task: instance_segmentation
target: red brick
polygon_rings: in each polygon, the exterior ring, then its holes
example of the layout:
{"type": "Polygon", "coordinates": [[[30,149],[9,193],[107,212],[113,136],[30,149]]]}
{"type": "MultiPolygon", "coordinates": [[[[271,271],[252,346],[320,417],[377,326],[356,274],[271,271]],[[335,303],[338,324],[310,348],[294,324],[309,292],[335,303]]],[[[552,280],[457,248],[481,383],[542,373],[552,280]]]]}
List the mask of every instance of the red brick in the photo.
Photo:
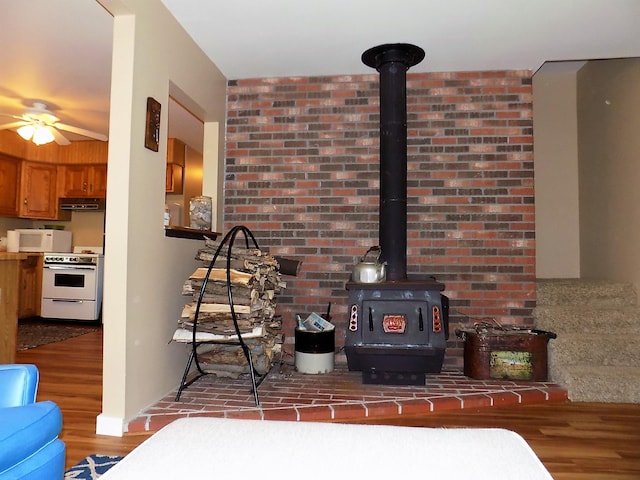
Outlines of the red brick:
{"type": "Polygon", "coordinates": [[[326,421],[332,419],[332,409],[328,406],[318,406],[316,407],[304,407],[296,409],[299,416],[299,421],[326,421]]]}
{"type": "Polygon", "coordinates": [[[449,396],[446,396],[438,398],[434,397],[430,398],[432,405],[432,412],[439,412],[456,410],[460,410],[462,407],[462,402],[460,398],[449,396]]]}
{"type": "Polygon", "coordinates": [[[331,405],[332,415],[332,419],[337,420],[341,420],[362,418],[366,418],[366,409],[364,404],[358,403],[352,403],[348,404],[341,404],[331,405]]]}

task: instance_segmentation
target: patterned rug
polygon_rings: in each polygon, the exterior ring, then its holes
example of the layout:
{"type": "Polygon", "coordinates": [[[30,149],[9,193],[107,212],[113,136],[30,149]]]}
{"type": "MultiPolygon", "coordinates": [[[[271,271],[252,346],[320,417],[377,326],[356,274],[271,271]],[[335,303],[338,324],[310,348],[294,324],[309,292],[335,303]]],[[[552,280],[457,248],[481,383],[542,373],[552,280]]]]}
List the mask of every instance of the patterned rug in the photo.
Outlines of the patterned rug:
{"type": "Polygon", "coordinates": [[[65,472],[64,479],[89,480],[94,480],[98,478],[122,459],[124,457],[118,456],[112,456],[96,454],[87,457],[65,472]]]}
{"type": "Polygon", "coordinates": [[[74,323],[36,320],[29,319],[27,320],[20,320],[18,327],[17,350],[21,351],[52,343],[61,341],[78,336],[97,331],[101,328],[96,325],[86,325],[74,323]]]}

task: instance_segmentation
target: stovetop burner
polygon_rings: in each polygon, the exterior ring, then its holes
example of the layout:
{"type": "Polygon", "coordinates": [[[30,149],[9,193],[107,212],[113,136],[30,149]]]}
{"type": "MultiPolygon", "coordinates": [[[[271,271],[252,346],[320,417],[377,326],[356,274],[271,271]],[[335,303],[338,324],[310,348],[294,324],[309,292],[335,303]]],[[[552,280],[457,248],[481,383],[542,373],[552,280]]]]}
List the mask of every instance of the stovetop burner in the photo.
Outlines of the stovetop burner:
{"type": "Polygon", "coordinates": [[[84,253],[50,252],[44,254],[43,259],[44,264],[61,264],[72,265],[76,264],[81,265],[95,265],[103,258],[103,254],[91,253],[84,253]]]}
{"type": "Polygon", "coordinates": [[[104,257],[103,252],[103,247],[93,246],[75,246],[72,253],[68,252],[48,252],[43,254],[43,260],[45,264],[89,265],[101,263],[104,257]]]}

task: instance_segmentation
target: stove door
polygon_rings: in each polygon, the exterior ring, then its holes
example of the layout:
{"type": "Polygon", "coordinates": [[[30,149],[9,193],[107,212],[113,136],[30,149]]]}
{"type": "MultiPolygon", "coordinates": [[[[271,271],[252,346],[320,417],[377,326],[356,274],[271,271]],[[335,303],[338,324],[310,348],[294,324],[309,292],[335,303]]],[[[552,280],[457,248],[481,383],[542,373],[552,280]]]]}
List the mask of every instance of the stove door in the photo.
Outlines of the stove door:
{"type": "Polygon", "coordinates": [[[428,302],[421,300],[367,300],[363,301],[360,313],[360,323],[362,331],[362,343],[367,344],[420,345],[430,344],[430,337],[433,330],[432,313],[428,302]]]}
{"type": "Polygon", "coordinates": [[[97,271],[95,266],[64,265],[60,264],[44,265],[43,272],[42,297],[46,298],[64,300],[96,300],[97,292],[97,271]]]}

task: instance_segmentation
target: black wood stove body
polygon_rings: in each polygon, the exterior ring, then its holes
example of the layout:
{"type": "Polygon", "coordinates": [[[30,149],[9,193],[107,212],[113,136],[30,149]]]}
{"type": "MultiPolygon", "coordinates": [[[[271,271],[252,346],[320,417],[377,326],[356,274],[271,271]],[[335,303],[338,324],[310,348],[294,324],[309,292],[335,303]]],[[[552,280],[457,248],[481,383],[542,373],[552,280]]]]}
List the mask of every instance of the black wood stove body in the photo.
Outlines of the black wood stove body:
{"type": "Polygon", "coordinates": [[[386,262],[386,280],[380,283],[347,283],[346,287],[349,292],[349,319],[345,341],[345,351],[349,370],[362,371],[364,383],[424,385],[426,381],[425,374],[441,372],[448,335],[448,298],[441,293],[446,287],[432,278],[408,278],[407,273],[407,144],[406,71],[424,59],[425,53],[421,48],[408,44],[385,44],[370,49],[363,53],[362,62],[380,72],[380,210],[379,241],[381,249],[381,261],[386,262]]]}
{"type": "Polygon", "coordinates": [[[425,385],[425,373],[439,373],[442,368],[448,334],[448,300],[441,293],[445,286],[433,280],[406,280],[393,282],[389,281],[378,284],[364,284],[348,283],[350,314],[346,335],[345,348],[349,370],[362,371],[363,383],[419,385],[425,385]]]}

